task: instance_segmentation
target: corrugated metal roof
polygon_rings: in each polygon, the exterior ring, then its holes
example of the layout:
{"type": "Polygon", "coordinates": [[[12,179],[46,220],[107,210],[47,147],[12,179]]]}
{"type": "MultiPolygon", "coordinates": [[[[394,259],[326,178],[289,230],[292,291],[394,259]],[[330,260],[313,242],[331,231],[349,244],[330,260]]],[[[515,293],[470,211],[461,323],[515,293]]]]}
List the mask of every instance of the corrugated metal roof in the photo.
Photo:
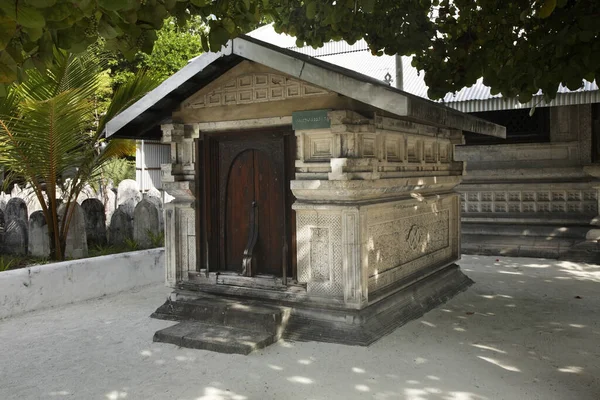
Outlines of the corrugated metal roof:
{"type": "MultiPolygon", "coordinates": [[[[395,80],[395,57],[386,55],[380,56],[372,56],[365,40],[360,40],[351,45],[344,41],[325,43],[323,47],[316,49],[308,46],[302,47],[297,47],[295,38],[284,34],[279,34],[275,32],[271,25],[265,25],[247,35],[293,51],[315,57],[339,66],[353,70],[384,82],[388,72],[395,80]]],[[[522,104],[515,99],[506,100],[500,94],[492,95],[489,88],[483,84],[483,80],[479,79],[475,85],[462,89],[455,93],[449,93],[440,101],[445,105],[463,112],[473,112],[524,108],[567,105],[596,103],[600,101],[600,91],[596,82],[583,81],[582,88],[572,91],[561,85],[555,99],[549,103],[543,102],[541,92],[535,95],[530,103],[522,104]]],[[[418,71],[411,65],[412,57],[403,57],[403,90],[419,97],[427,98],[427,92],[428,88],[424,81],[424,71],[418,71]]]]}

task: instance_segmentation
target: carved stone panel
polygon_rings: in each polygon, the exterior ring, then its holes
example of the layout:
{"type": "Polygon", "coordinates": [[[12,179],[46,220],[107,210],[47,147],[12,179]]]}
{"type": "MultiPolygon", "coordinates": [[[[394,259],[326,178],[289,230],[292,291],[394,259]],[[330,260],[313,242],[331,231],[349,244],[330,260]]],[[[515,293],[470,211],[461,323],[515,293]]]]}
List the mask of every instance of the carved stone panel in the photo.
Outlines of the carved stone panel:
{"type": "Polygon", "coordinates": [[[300,210],[296,209],[297,225],[297,254],[298,282],[307,283],[307,290],[309,294],[319,297],[332,298],[343,298],[343,293],[342,238],[341,213],[324,212],[311,210],[300,210]]]}
{"type": "Polygon", "coordinates": [[[379,207],[368,210],[368,224],[366,238],[366,248],[368,268],[368,287],[370,293],[390,285],[425,267],[453,261],[457,255],[458,219],[458,201],[457,196],[449,196],[439,201],[427,204],[420,204],[416,201],[412,202],[393,203],[386,207],[379,207]]]}
{"type": "Polygon", "coordinates": [[[545,188],[541,184],[536,188],[521,190],[505,190],[506,188],[498,185],[497,189],[490,189],[483,191],[466,191],[461,194],[463,212],[472,214],[487,213],[512,214],[524,214],[535,215],[549,213],[563,213],[586,216],[595,216],[598,211],[597,192],[590,185],[589,189],[583,188],[568,188],[564,191],[549,187],[545,188]]]}
{"type": "Polygon", "coordinates": [[[240,75],[229,80],[222,85],[207,92],[201,92],[191,98],[184,105],[185,108],[204,108],[220,106],[247,104],[282,100],[309,97],[328,94],[328,91],[289,77],[281,74],[262,72],[254,72],[240,75]]]}

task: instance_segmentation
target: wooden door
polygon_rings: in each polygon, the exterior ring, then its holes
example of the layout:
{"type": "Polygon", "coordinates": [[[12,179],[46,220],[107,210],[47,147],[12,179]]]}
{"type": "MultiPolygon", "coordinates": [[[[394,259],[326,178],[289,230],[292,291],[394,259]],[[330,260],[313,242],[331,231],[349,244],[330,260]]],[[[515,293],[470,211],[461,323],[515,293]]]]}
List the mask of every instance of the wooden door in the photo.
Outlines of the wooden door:
{"type": "Polygon", "coordinates": [[[219,270],[241,273],[242,269],[242,260],[252,230],[251,219],[257,227],[257,239],[254,247],[252,269],[247,275],[268,275],[281,276],[288,263],[289,213],[286,193],[289,189],[289,183],[285,173],[285,158],[284,137],[280,134],[247,134],[242,136],[222,137],[218,139],[218,197],[217,216],[219,233],[218,238],[219,270]],[[254,219],[250,216],[254,211],[254,219]]]}

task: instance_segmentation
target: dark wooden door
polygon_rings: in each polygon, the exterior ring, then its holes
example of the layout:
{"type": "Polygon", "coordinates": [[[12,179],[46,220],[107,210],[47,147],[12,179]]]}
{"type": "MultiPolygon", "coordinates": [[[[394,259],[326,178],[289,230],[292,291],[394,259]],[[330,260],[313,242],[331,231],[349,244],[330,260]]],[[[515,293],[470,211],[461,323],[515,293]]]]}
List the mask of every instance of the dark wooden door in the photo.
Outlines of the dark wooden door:
{"type": "Polygon", "coordinates": [[[257,226],[258,235],[254,250],[253,268],[250,275],[264,274],[282,276],[282,272],[287,263],[285,254],[287,247],[287,207],[286,198],[287,182],[285,174],[284,139],[280,134],[255,134],[239,137],[221,138],[218,145],[219,173],[218,185],[219,199],[218,215],[219,225],[219,262],[221,270],[241,272],[243,255],[248,243],[251,230],[251,213],[254,212],[254,222],[257,226]]]}

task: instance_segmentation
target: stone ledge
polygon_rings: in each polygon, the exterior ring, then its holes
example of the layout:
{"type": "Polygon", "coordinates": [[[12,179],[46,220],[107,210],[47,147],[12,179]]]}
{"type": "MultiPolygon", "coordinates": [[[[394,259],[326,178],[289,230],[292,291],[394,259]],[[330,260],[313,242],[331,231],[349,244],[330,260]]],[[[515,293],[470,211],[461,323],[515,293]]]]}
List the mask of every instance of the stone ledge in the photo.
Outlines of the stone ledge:
{"type": "Polygon", "coordinates": [[[0,319],[31,311],[78,302],[117,293],[141,286],[164,282],[164,248],[152,249],[76,260],[36,266],[15,270],[0,272],[0,319]]]}

